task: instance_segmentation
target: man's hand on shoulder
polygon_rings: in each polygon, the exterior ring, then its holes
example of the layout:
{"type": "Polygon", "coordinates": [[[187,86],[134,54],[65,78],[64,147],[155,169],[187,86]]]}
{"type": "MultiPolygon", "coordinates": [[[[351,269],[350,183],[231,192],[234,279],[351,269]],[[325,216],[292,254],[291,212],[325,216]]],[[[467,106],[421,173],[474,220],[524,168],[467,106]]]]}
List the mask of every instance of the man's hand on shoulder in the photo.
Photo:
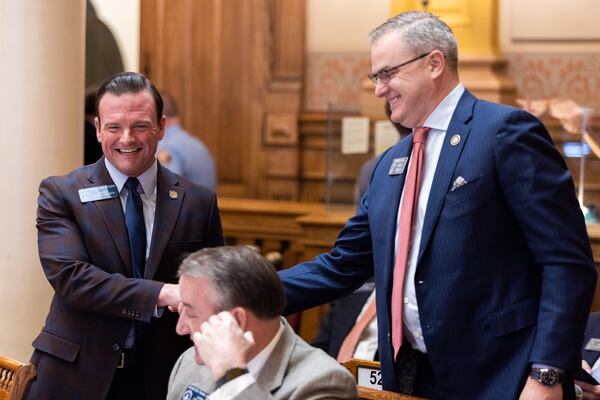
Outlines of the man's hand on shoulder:
{"type": "Polygon", "coordinates": [[[518,400],[562,400],[563,396],[562,387],[560,384],[556,384],[550,387],[546,386],[534,379],[528,376],[526,383],[520,396],[518,400]]]}
{"type": "Polygon", "coordinates": [[[178,284],[164,284],[162,287],[157,300],[157,307],[167,307],[172,312],[177,311],[181,302],[181,298],[180,289],[178,284]]]}
{"type": "Polygon", "coordinates": [[[248,361],[248,356],[254,344],[254,338],[251,332],[243,332],[241,328],[230,312],[223,312],[212,316],[206,322],[202,323],[199,332],[195,332],[191,335],[197,353],[202,360],[202,362],[210,368],[215,381],[224,376],[227,371],[236,368],[240,368],[245,369],[248,361]]]}

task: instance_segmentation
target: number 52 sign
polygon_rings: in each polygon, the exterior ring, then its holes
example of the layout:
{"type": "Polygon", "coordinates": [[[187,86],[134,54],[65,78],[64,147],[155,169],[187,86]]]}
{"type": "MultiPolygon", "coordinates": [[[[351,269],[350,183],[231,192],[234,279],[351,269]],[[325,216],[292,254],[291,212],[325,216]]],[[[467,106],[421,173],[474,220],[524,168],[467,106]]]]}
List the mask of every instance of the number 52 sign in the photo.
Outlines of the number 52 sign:
{"type": "Polygon", "coordinates": [[[381,374],[381,370],[378,369],[359,366],[358,368],[357,385],[375,389],[382,390],[381,374]]]}

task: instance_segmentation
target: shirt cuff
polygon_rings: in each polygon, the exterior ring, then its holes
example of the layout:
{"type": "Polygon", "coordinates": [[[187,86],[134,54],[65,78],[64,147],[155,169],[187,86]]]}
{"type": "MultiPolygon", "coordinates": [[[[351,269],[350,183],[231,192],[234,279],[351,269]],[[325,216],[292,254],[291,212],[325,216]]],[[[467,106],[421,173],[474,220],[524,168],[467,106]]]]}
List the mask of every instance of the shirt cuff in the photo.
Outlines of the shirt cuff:
{"type": "Polygon", "coordinates": [[[250,386],[256,382],[254,378],[251,373],[246,373],[226,383],[219,388],[208,396],[208,400],[230,400],[238,395],[250,386]]]}
{"type": "Polygon", "coordinates": [[[164,312],[164,307],[161,307],[155,306],[154,315],[152,315],[156,318],[161,318],[164,312]]]}

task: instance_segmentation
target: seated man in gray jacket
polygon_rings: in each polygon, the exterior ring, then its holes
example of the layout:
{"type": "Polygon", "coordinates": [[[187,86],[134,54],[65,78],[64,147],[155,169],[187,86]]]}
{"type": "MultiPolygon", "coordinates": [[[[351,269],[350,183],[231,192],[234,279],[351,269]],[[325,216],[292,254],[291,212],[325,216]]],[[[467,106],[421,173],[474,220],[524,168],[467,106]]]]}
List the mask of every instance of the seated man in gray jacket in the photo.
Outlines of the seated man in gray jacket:
{"type": "Polygon", "coordinates": [[[297,336],[281,315],[285,302],[283,287],[273,266],[259,254],[245,246],[206,248],[185,258],[179,269],[181,295],[182,301],[177,329],[178,335],[191,335],[194,346],[182,354],[172,370],[167,399],[325,399],[354,399],[358,396],[353,378],[343,367],[321,350],[313,348],[297,336]]]}

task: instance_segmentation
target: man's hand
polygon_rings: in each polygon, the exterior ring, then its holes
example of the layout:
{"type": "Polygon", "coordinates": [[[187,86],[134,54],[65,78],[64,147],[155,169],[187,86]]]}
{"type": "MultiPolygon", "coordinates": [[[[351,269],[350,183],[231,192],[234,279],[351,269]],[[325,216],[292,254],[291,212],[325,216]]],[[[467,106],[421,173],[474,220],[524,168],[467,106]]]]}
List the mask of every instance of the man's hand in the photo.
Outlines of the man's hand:
{"type": "MultiPolygon", "coordinates": [[[[580,381],[575,380],[575,384],[581,387],[583,391],[583,400],[600,400],[600,385],[595,385],[580,381]]],[[[582,362],[582,368],[586,371],[591,374],[591,368],[587,362],[584,359],[582,362]]]]}
{"type": "Polygon", "coordinates": [[[159,294],[157,301],[157,307],[167,307],[172,312],[177,311],[181,302],[181,298],[179,285],[175,284],[164,284],[159,294]]]}
{"type": "Polygon", "coordinates": [[[230,312],[222,312],[218,314],[211,316],[208,321],[201,324],[200,332],[193,332],[192,337],[197,354],[202,358],[202,362],[210,368],[215,381],[224,376],[227,371],[234,368],[246,368],[249,354],[255,342],[251,332],[243,332],[239,325],[230,312]]]}
{"type": "Polygon", "coordinates": [[[519,400],[562,400],[563,396],[562,387],[559,383],[551,387],[547,387],[534,379],[530,377],[528,377],[527,381],[519,398],[519,400]]]}

